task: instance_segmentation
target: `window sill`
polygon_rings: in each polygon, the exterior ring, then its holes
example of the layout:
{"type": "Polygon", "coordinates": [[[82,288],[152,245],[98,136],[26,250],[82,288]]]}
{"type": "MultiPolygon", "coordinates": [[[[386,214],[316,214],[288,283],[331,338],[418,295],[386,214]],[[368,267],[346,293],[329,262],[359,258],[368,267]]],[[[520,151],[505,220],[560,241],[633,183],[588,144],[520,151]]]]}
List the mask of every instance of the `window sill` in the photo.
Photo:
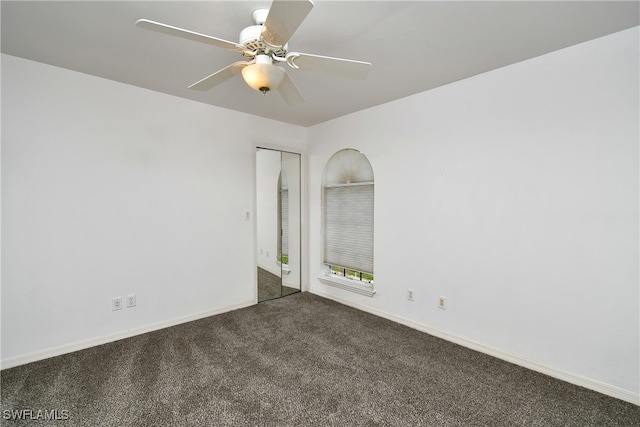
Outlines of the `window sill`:
{"type": "Polygon", "coordinates": [[[328,285],[352,292],[371,297],[376,293],[372,285],[362,283],[358,281],[338,277],[334,277],[326,275],[322,275],[317,278],[321,283],[328,285]]]}

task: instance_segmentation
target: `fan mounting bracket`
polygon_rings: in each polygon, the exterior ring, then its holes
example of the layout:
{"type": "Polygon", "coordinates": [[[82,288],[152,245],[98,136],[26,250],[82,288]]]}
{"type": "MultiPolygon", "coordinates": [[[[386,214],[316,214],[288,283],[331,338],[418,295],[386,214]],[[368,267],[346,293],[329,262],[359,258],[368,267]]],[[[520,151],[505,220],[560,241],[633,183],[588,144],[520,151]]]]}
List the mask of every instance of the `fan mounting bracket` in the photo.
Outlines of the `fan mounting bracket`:
{"type": "Polygon", "coordinates": [[[255,10],[254,10],[252,14],[252,16],[253,20],[256,25],[263,25],[266,21],[269,11],[269,9],[263,8],[259,8],[255,10]]]}

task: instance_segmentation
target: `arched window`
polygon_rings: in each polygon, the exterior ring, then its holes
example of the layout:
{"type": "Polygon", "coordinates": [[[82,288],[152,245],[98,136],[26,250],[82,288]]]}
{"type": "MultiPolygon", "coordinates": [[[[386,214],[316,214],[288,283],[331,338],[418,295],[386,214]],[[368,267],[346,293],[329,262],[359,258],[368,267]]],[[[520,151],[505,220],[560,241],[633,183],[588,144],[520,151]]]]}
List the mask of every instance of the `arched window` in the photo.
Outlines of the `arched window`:
{"type": "Polygon", "coordinates": [[[374,199],[374,181],[373,170],[367,158],[359,151],[352,149],[343,149],[334,154],[327,163],[324,170],[322,200],[323,211],[324,259],[326,274],[320,279],[325,283],[367,295],[374,295],[373,287],[374,199]]]}

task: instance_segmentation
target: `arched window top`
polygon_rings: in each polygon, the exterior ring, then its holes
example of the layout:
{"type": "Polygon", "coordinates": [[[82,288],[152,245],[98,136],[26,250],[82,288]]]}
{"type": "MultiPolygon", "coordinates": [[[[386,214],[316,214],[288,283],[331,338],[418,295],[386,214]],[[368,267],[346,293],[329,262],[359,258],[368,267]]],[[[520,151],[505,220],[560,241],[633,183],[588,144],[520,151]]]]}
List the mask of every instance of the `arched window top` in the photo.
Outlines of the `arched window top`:
{"type": "Polygon", "coordinates": [[[278,188],[281,190],[288,190],[288,182],[287,177],[284,171],[281,171],[278,177],[278,188]]]}
{"type": "Polygon", "coordinates": [[[335,153],[328,161],[324,168],[322,199],[323,221],[325,275],[320,279],[323,283],[372,297],[375,292],[373,288],[373,277],[374,260],[373,256],[374,232],[374,176],[372,167],[365,155],[354,149],[344,149],[335,153]]]}
{"type": "Polygon", "coordinates": [[[371,165],[365,155],[359,151],[354,149],[344,149],[337,152],[330,158],[325,167],[323,180],[324,186],[330,186],[361,183],[373,183],[374,179],[373,170],[371,165]]]}

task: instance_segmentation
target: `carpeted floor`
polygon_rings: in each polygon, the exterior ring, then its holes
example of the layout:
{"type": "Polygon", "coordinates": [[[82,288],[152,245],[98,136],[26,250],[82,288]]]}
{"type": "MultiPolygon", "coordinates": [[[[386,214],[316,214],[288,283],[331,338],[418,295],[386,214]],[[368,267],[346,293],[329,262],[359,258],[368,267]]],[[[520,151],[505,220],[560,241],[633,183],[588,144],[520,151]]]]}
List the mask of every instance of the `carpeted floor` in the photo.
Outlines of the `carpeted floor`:
{"type": "MultiPolygon", "coordinates": [[[[638,426],[640,407],[565,383],[308,293],[301,293],[239,310],[66,355],[2,371],[2,409],[68,410],[69,420],[51,422],[47,425],[100,426],[365,426],[376,425],[399,426],[638,426]]],[[[3,421],[3,425],[45,425],[37,422],[3,421]]]]}
{"type": "Polygon", "coordinates": [[[281,285],[281,278],[259,267],[257,269],[258,280],[258,301],[260,302],[278,298],[300,292],[300,290],[281,285]]]}

